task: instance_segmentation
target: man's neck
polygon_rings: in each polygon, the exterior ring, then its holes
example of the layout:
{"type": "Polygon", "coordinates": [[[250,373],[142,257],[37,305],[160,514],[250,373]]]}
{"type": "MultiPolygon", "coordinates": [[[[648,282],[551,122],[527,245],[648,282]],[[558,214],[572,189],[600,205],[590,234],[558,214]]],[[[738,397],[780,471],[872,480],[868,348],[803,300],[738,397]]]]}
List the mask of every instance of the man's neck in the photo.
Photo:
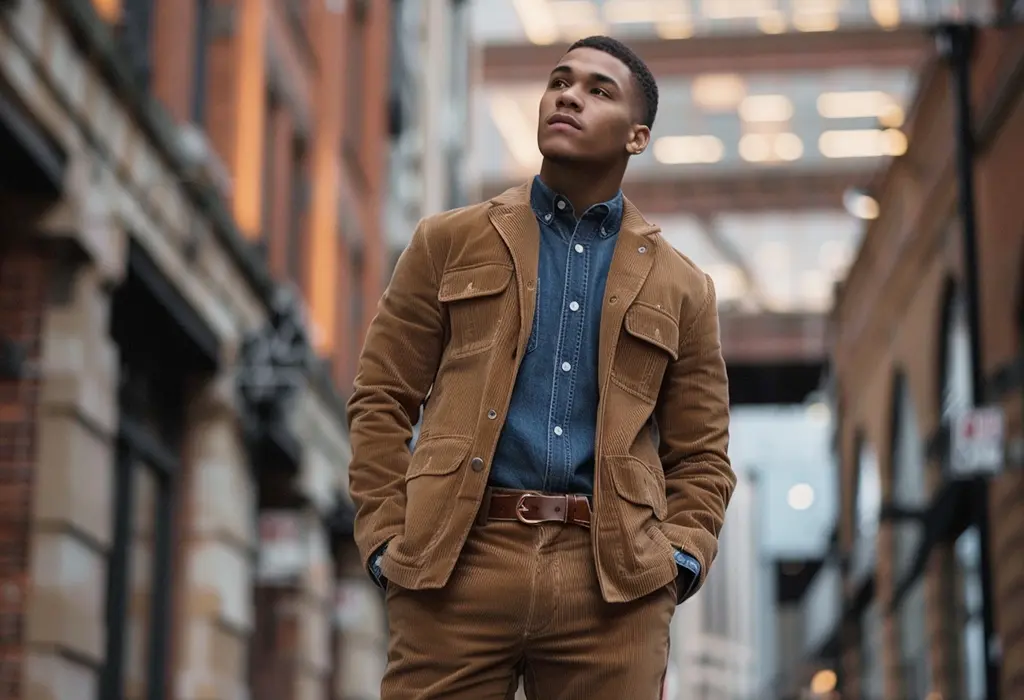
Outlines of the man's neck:
{"type": "Polygon", "coordinates": [[[542,164],[539,177],[549,188],[565,197],[570,201],[577,216],[581,215],[593,205],[611,200],[620,190],[625,168],[624,166],[604,170],[583,164],[579,165],[553,162],[545,159],[542,164]]]}

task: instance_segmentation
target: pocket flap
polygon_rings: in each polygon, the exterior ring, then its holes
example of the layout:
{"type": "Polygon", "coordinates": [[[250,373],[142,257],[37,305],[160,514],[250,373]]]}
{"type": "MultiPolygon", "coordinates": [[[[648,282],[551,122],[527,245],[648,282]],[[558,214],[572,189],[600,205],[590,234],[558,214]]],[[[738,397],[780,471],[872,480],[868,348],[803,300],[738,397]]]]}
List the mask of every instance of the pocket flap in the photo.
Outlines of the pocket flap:
{"type": "Polygon", "coordinates": [[[670,355],[673,360],[678,359],[678,353],[679,331],[678,322],[666,312],[649,305],[641,303],[635,303],[628,310],[625,316],[624,327],[630,335],[661,349],[670,355]]]}
{"type": "Polygon", "coordinates": [[[658,519],[665,519],[667,512],[667,497],[663,475],[655,473],[654,469],[641,460],[631,456],[614,456],[606,458],[608,469],[611,473],[616,492],[625,500],[637,505],[650,507],[658,519]]]}
{"type": "Polygon", "coordinates": [[[444,271],[438,293],[438,300],[442,303],[447,303],[463,300],[494,295],[502,292],[509,286],[513,273],[512,268],[502,263],[484,263],[473,267],[444,271]]]}
{"type": "Polygon", "coordinates": [[[471,438],[459,436],[437,436],[418,442],[413,452],[405,479],[407,481],[416,477],[429,475],[438,476],[446,475],[455,472],[464,462],[469,452],[472,442],[471,438]]]}

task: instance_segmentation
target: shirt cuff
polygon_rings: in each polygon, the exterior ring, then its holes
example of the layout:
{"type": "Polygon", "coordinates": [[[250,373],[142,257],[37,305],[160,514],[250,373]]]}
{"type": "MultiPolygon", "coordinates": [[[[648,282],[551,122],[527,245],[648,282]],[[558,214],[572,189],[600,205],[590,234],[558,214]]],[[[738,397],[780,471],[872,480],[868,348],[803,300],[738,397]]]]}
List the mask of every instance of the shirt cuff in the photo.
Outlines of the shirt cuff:
{"type": "Polygon", "coordinates": [[[678,569],[678,578],[679,600],[681,601],[687,598],[691,593],[699,580],[701,572],[701,567],[699,561],[694,557],[680,550],[676,550],[673,555],[678,569]]]}
{"type": "Polygon", "coordinates": [[[387,580],[383,575],[381,567],[383,556],[387,548],[387,543],[378,548],[374,554],[370,557],[369,572],[371,578],[378,587],[385,589],[387,584],[387,580]]]}

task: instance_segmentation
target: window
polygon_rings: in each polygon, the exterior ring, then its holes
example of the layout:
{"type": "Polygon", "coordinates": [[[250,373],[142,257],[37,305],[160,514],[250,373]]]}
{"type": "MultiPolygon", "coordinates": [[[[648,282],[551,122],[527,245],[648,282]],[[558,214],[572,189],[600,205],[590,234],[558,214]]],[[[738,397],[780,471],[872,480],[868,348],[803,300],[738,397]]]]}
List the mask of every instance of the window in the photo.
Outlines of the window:
{"type": "Polygon", "coordinates": [[[207,61],[208,55],[210,18],[211,14],[211,0],[196,0],[196,8],[193,67],[192,90],[190,109],[190,118],[194,125],[205,127],[207,73],[208,69],[207,61]]]}
{"type": "Polygon", "coordinates": [[[126,55],[128,68],[137,85],[144,90],[148,90],[151,77],[151,59],[150,55],[152,36],[153,12],[153,0],[123,0],[119,38],[123,50],[126,55]]]}
{"type": "Polygon", "coordinates": [[[363,130],[363,111],[365,102],[364,89],[364,76],[365,70],[367,17],[368,8],[366,0],[350,0],[351,17],[348,30],[348,53],[346,62],[347,80],[346,87],[343,93],[345,101],[345,132],[344,145],[345,155],[350,159],[357,161],[361,150],[360,146],[363,130]]]}
{"type": "Polygon", "coordinates": [[[958,589],[959,603],[955,608],[959,626],[962,631],[963,695],[964,700],[986,700],[986,681],[985,636],[983,612],[984,585],[981,573],[981,537],[979,529],[975,526],[964,531],[955,542],[955,557],[959,571],[958,589]]]}
{"type": "MultiPolygon", "coordinates": [[[[978,527],[972,526],[965,530],[956,541],[954,550],[957,569],[957,600],[948,608],[955,619],[955,624],[961,631],[963,678],[962,697],[966,700],[984,700],[986,693],[986,675],[987,671],[983,612],[984,596],[984,585],[981,572],[981,536],[978,527]]],[[[962,295],[952,294],[947,312],[942,382],[941,413],[943,422],[948,425],[955,416],[973,404],[973,385],[969,329],[962,295]]]]}
{"type": "Polygon", "coordinates": [[[180,374],[167,371],[169,359],[159,349],[160,340],[152,338],[147,341],[133,340],[131,344],[119,343],[122,359],[119,394],[120,425],[116,458],[113,541],[108,572],[106,615],[107,631],[106,665],[103,670],[101,697],[126,700],[163,699],[169,677],[168,660],[170,648],[172,562],[174,555],[172,541],[175,478],[179,469],[184,401],[180,374]]]}
{"type": "MultiPolygon", "coordinates": [[[[897,380],[894,390],[893,427],[893,464],[894,476],[893,499],[896,505],[904,509],[923,509],[927,504],[927,490],[924,452],[913,398],[906,380],[901,376],[897,380]]],[[[929,641],[926,622],[925,578],[920,575],[902,600],[897,612],[904,686],[904,693],[911,697],[924,697],[931,690],[931,677],[929,641]]],[[[900,583],[911,570],[923,537],[921,520],[902,518],[895,523],[895,580],[900,583]]]]}
{"type": "Polygon", "coordinates": [[[862,700],[883,700],[884,694],[884,669],[883,650],[884,640],[882,615],[879,602],[875,599],[864,609],[860,619],[860,666],[861,692],[859,696],[862,700]]]}
{"type": "Polygon", "coordinates": [[[350,357],[358,357],[362,347],[364,308],[364,299],[363,290],[365,270],[364,266],[363,251],[359,248],[353,248],[350,253],[350,313],[349,321],[351,325],[349,330],[351,346],[350,351],[350,357]]]}
{"type": "Polygon", "coordinates": [[[306,292],[307,264],[307,216],[310,193],[306,142],[298,137],[293,143],[291,169],[291,197],[288,228],[288,237],[285,250],[287,275],[302,292],[306,292]]]}
{"type": "Polygon", "coordinates": [[[261,216],[261,224],[258,244],[263,254],[267,253],[271,245],[270,240],[273,233],[274,213],[277,181],[276,174],[276,123],[281,105],[274,92],[268,91],[266,98],[263,128],[263,162],[261,216]]]}
{"type": "Polygon", "coordinates": [[[863,444],[858,448],[857,465],[857,482],[855,494],[854,519],[855,536],[852,560],[852,575],[858,582],[873,571],[876,557],[878,528],[882,497],[881,484],[877,457],[875,452],[868,446],[863,444]]]}

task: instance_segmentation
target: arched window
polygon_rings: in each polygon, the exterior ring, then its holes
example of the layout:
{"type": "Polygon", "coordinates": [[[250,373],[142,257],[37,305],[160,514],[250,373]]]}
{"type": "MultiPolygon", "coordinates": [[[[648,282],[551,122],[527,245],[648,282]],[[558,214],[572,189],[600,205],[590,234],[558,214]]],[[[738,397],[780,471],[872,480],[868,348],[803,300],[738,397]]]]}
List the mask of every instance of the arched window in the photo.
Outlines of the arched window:
{"type": "Polygon", "coordinates": [[[858,448],[854,516],[854,538],[852,564],[852,576],[859,582],[873,571],[876,558],[878,528],[882,502],[882,491],[877,456],[874,450],[866,444],[861,444],[858,448]]]}
{"type": "MultiPolygon", "coordinates": [[[[862,442],[858,445],[857,458],[857,469],[854,514],[854,538],[851,574],[858,587],[874,573],[877,550],[878,527],[882,501],[882,491],[877,456],[870,446],[862,442]]],[[[877,594],[864,609],[859,620],[861,695],[862,700],[882,700],[884,687],[883,640],[883,627],[880,603],[877,594]]]]}
{"type": "MultiPolygon", "coordinates": [[[[907,381],[900,375],[894,385],[892,454],[893,476],[893,503],[901,509],[920,510],[927,506],[928,492],[926,480],[925,457],[915,406],[907,381]]],[[[931,673],[926,618],[925,579],[923,575],[918,577],[901,600],[897,611],[904,685],[904,692],[910,697],[924,697],[931,689],[931,673]]],[[[921,520],[905,518],[895,522],[895,581],[903,581],[912,568],[923,536],[921,520]]]]}
{"type": "MultiPolygon", "coordinates": [[[[956,624],[962,631],[963,687],[960,696],[967,700],[984,700],[986,695],[985,637],[983,611],[984,586],[981,574],[981,535],[978,527],[972,524],[956,539],[955,556],[957,563],[957,600],[950,613],[956,616],[956,624]]],[[[955,293],[950,295],[947,308],[941,383],[941,410],[943,422],[948,425],[955,416],[973,404],[973,392],[972,363],[969,328],[962,296],[955,293]]]]}

